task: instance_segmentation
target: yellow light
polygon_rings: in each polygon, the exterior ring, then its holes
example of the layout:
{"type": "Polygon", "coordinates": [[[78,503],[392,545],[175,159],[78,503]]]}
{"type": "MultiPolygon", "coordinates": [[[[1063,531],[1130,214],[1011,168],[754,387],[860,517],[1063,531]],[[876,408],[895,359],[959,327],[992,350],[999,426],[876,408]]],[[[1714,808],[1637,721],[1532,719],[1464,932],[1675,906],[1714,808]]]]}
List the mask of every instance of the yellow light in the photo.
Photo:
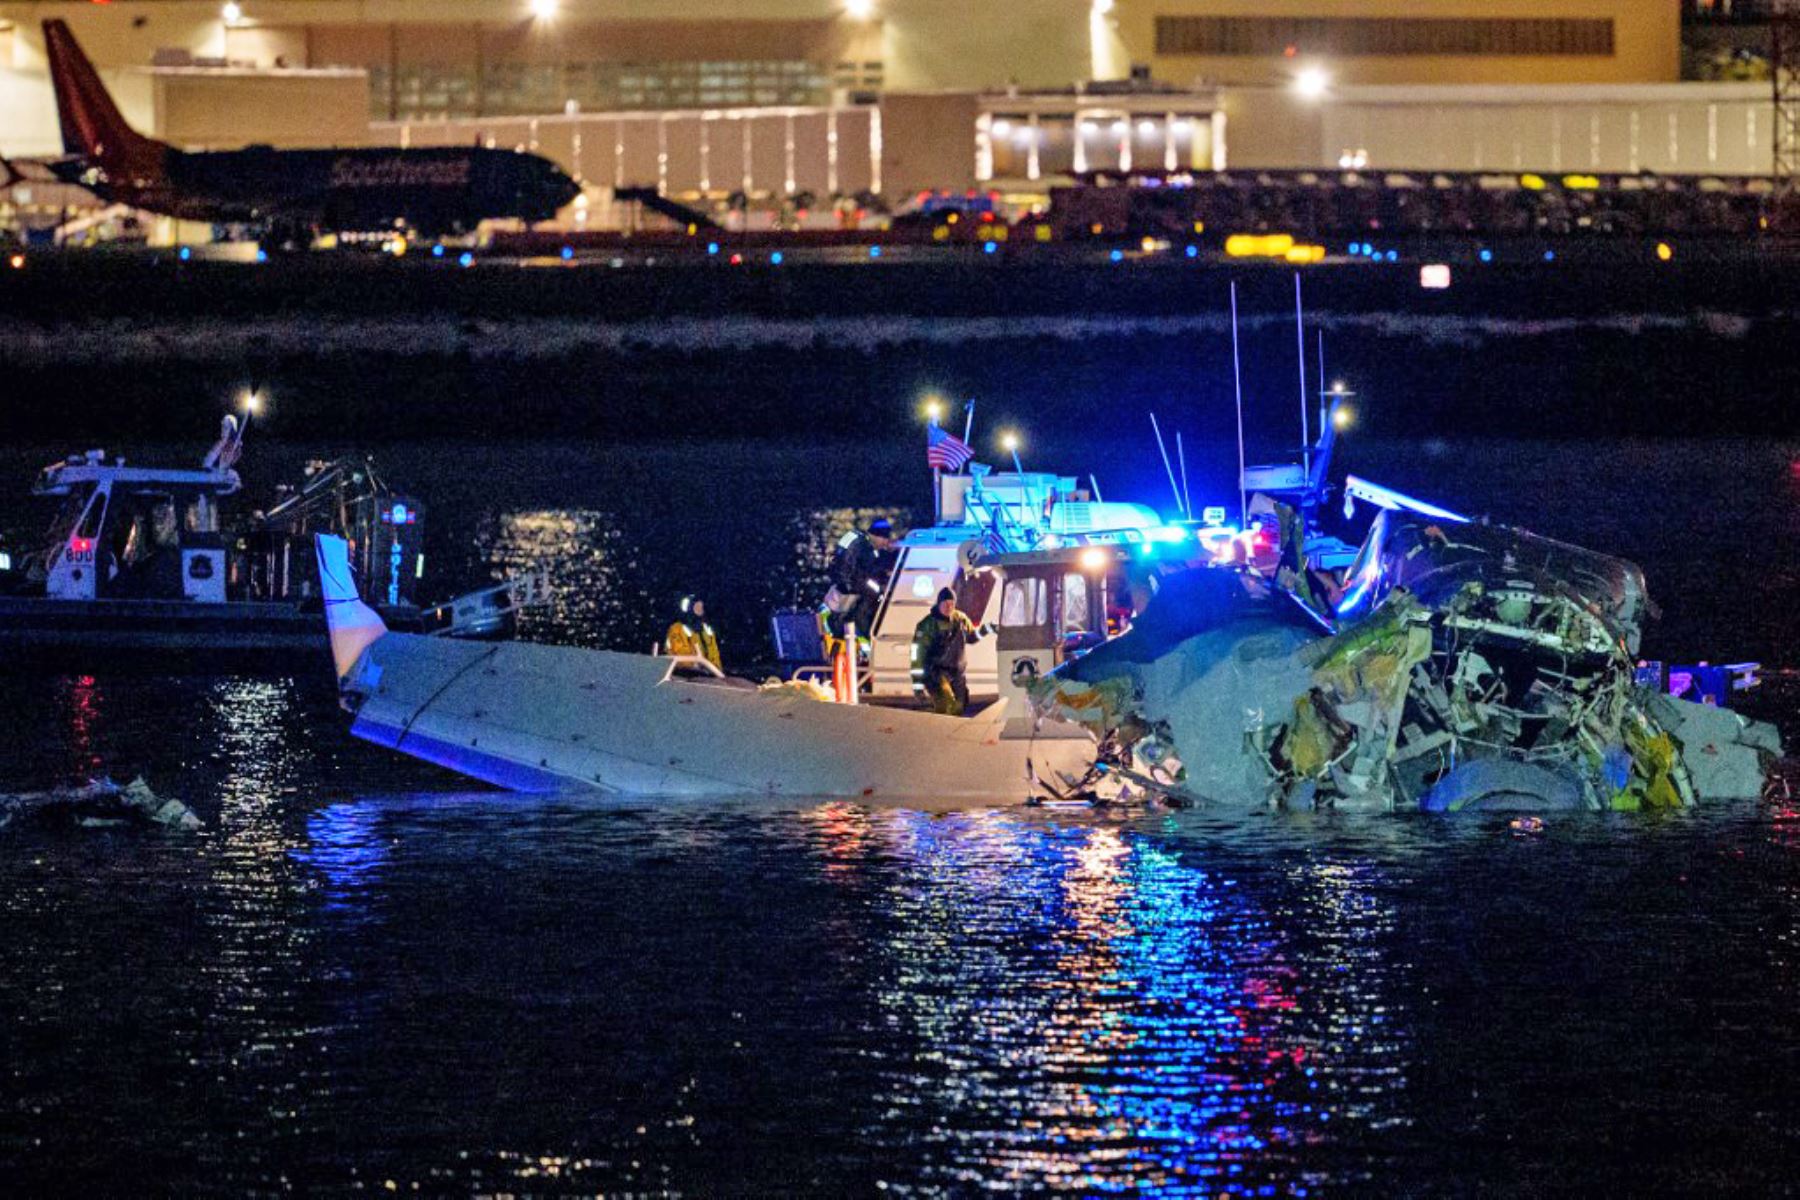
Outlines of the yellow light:
{"type": "Polygon", "coordinates": [[[1226,253],[1233,257],[1267,257],[1284,258],[1295,246],[1295,240],[1291,235],[1283,234],[1262,235],[1238,234],[1229,237],[1226,242],[1226,253]]]}
{"type": "Polygon", "coordinates": [[[1568,175],[1563,178],[1563,187],[1572,190],[1594,190],[1599,188],[1600,184],[1598,177],[1591,175],[1568,175]]]}
{"type": "Polygon", "coordinates": [[[1331,416],[1334,428],[1340,431],[1347,429],[1354,423],[1355,417],[1354,411],[1346,405],[1338,405],[1331,416]]]}
{"type": "Polygon", "coordinates": [[[1532,173],[1527,173],[1520,177],[1521,186],[1528,190],[1540,191],[1545,189],[1546,183],[1542,176],[1532,173]]]}
{"type": "Polygon", "coordinates": [[[1052,227],[1046,224],[1035,226],[1034,235],[1037,241],[1042,242],[1051,242],[1053,235],[1052,227]]]}
{"type": "Polygon", "coordinates": [[[924,410],[929,419],[935,422],[943,416],[945,406],[942,398],[935,394],[930,394],[923,399],[924,410]]]}
{"type": "Polygon", "coordinates": [[[391,253],[396,257],[400,257],[405,255],[409,248],[409,244],[406,238],[402,236],[398,236],[392,241],[391,248],[391,253]]]}
{"type": "Polygon", "coordinates": [[[9,264],[11,268],[16,270],[21,269],[25,266],[25,255],[16,253],[9,257],[9,264]]]}
{"type": "Polygon", "coordinates": [[[1202,221],[1195,221],[1193,224],[1193,232],[1197,234],[1201,234],[1205,232],[1205,223],[1202,221]]]}
{"type": "Polygon", "coordinates": [[[248,414],[255,415],[260,411],[262,402],[259,394],[254,391],[248,391],[244,394],[242,402],[244,409],[248,414]]]}
{"type": "Polygon", "coordinates": [[[1110,557],[1107,551],[1099,547],[1089,547],[1082,550],[1078,557],[1078,562],[1081,569],[1092,572],[1105,569],[1110,557]]]}
{"type": "Polygon", "coordinates": [[[1322,245],[1293,245],[1286,251],[1284,256],[1286,261],[1293,264],[1302,264],[1315,263],[1323,260],[1326,252],[1322,245]]]}
{"type": "Polygon", "coordinates": [[[1672,246],[1665,242],[1659,242],[1655,248],[1655,252],[1658,259],[1663,262],[1668,262],[1672,260],[1674,253],[1672,246]]]}
{"type": "Polygon", "coordinates": [[[946,217],[946,223],[952,225],[956,224],[959,219],[959,214],[955,212],[950,212],[946,217]]]}
{"type": "Polygon", "coordinates": [[[932,232],[933,241],[946,241],[949,236],[949,229],[945,226],[936,226],[932,232]]]}

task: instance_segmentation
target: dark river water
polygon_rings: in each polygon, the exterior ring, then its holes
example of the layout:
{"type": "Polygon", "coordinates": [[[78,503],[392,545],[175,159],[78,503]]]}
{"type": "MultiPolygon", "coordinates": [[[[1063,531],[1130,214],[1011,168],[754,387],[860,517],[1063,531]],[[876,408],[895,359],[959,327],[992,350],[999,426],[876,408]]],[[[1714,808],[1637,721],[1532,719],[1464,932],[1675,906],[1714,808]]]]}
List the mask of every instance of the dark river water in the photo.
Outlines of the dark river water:
{"type": "MultiPolygon", "coordinates": [[[[1199,811],[1115,815],[1023,809],[1015,796],[966,814],[750,801],[701,808],[486,792],[349,738],[321,666],[290,678],[243,678],[0,675],[0,794],[135,773],[193,806],[205,828],[189,835],[81,829],[29,805],[0,827],[0,1186],[14,1194],[253,1193],[959,1194],[1020,1190],[1207,1195],[1787,1192],[1800,1163],[1800,806],[1776,801],[1669,816],[1558,817],[1537,837],[1485,820],[1199,811]]],[[[428,581],[442,595],[528,565],[548,566],[560,590],[527,636],[631,649],[649,646],[682,590],[710,598],[730,666],[766,666],[766,610],[815,596],[830,535],[852,518],[929,512],[919,448],[794,441],[781,444],[399,446],[378,452],[384,475],[428,503],[428,581]]],[[[1428,497],[1641,561],[1664,613],[1645,638],[1649,654],[1800,666],[1800,446],[1765,443],[1350,443],[1343,467],[1428,497]]],[[[1027,465],[1095,472],[1109,499],[1167,500],[1152,442],[1030,446],[1027,465]]],[[[243,466],[251,504],[320,448],[254,444],[243,466]]],[[[1188,446],[1197,503],[1230,476],[1229,447],[1188,446]]],[[[1754,702],[1796,737],[1796,688],[1777,679],[1754,702]]],[[[55,449],[0,452],[12,495],[55,449]]],[[[44,514],[6,503],[0,531],[28,544],[44,514]]]]}

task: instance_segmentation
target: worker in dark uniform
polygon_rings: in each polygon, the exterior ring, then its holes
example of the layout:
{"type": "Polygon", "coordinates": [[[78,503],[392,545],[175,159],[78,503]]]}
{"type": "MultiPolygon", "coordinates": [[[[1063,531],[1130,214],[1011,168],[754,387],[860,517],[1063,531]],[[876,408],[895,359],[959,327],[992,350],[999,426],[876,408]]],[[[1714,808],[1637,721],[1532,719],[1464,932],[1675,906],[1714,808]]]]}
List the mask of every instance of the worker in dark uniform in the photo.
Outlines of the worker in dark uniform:
{"type": "Polygon", "coordinates": [[[946,587],[939,592],[936,606],[916,627],[912,645],[912,677],[915,693],[923,696],[937,714],[963,716],[969,702],[966,667],[966,649],[980,640],[988,631],[986,625],[978,630],[967,615],[956,609],[954,591],[946,587]]]}
{"type": "Polygon", "coordinates": [[[703,658],[722,671],[722,664],[716,635],[712,627],[705,621],[705,603],[696,596],[683,596],[678,604],[676,614],[665,635],[665,652],[672,656],[690,656],[703,658]]]}
{"type": "Polygon", "coordinates": [[[877,518],[864,530],[853,530],[840,539],[828,571],[834,592],[830,632],[841,638],[849,624],[855,624],[860,637],[867,638],[872,630],[880,599],[896,560],[894,530],[887,518],[877,518]]]}

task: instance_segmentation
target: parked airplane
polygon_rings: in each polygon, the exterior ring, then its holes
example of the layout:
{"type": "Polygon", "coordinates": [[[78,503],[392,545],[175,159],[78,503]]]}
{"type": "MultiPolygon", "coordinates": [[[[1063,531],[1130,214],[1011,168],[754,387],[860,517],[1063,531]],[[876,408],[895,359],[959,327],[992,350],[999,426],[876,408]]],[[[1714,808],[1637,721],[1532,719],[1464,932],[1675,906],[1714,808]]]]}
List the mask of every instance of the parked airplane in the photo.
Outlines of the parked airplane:
{"type": "Polygon", "coordinates": [[[43,29],[67,158],[48,165],[61,179],[84,186],[105,200],[202,223],[251,225],[289,236],[311,231],[372,232],[404,227],[426,237],[469,230],[487,218],[548,219],[579,195],[579,186],[552,161],[534,154],[483,148],[349,149],[278,150],[262,145],[234,151],[186,152],[131,130],[63,20],[46,20],[43,29]]]}

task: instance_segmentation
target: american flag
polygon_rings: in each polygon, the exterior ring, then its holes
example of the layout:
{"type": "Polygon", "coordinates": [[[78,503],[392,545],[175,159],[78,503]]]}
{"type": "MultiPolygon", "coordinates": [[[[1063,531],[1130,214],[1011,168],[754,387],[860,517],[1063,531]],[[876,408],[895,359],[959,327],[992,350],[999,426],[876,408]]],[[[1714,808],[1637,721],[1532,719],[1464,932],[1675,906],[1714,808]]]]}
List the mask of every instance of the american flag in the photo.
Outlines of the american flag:
{"type": "Polygon", "coordinates": [[[928,463],[932,468],[953,471],[959,470],[973,458],[973,450],[964,442],[934,423],[928,427],[928,463]]]}

